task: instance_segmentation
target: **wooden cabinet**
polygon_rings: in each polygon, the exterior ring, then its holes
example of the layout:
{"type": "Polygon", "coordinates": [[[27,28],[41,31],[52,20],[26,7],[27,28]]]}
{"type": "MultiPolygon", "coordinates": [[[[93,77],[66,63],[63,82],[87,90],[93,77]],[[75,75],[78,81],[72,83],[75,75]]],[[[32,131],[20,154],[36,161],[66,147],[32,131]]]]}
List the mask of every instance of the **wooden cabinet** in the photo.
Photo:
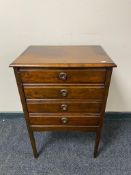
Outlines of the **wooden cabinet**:
{"type": "Polygon", "coordinates": [[[30,46],[27,50],[16,59],[10,66],[14,68],[17,83],[20,95],[24,113],[31,142],[33,150],[34,156],[38,158],[38,154],[33,133],[35,131],[66,131],[76,130],[83,131],[92,131],[96,132],[96,141],[94,151],[94,157],[96,157],[98,149],[103,121],[106,103],[111,76],[112,72],[112,68],[117,66],[113,62],[100,46],[30,46]]]}

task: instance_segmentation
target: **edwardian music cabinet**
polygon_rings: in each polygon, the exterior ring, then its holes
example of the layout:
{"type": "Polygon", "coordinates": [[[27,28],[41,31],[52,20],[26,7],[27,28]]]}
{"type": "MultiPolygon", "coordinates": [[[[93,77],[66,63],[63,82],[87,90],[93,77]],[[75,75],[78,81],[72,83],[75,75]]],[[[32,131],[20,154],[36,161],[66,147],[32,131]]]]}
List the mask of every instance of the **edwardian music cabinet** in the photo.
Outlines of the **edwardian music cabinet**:
{"type": "Polygon", "coordinates": [[[10,66],[14,68],[15,75],[20,95],[26,122],[31,143],[33,151],[35,157],[38,157],[38,153],[36,147],[34,135],[34,131],[62,131],[66,130],[69,131],[73,130],[84,131],[91,131],[96,132],[96,138],[94,150],[94,157],[98,156],[97,155],[104,115],[112,71],[112,68],[117,66],[104,51],[101,46],[29,46],[27,50],[18,57],[10,66]]]}

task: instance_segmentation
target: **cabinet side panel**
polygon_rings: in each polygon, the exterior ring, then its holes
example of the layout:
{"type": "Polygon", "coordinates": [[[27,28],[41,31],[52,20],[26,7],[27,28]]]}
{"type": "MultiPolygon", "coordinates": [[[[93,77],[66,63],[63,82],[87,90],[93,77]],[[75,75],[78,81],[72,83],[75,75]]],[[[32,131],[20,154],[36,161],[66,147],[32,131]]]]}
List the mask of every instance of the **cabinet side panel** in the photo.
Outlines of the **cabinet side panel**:
{"type": "Polygon", "coordinates": [[[100,127],[102,127],[103,123],[104,116],[105,112],[106,104],[108,95],[110,83],[112,72],[112,68],[107,68],[106,78],[105,83],[105,89],[104,100],[101,112],[101,116],[100,127]]]}
{"type": "Polygon", "coordinates": [[[27,107],[26,103],[26,99],[25,98],[23,86],[20,75],[19,70],[19,68],[14,68],[14,71],[16,79],[18,89],[21,101],[23,109],[24,114],[26,121],[27,125],[27,129],[29,126],[29,116],[27,107]]]}
{"type": "Polygon", "coordinates": [[[29,124],[29,114],[27,109],[26,100],[25,98],[23,86],[19,72],[19,68],[14,68],[15,75],[18,88],[20,96],[23,109],[26,122],[27,127],[30,140],[31,143],[34,156],[35,157],[36,157],[37,159],[38,155],[36,147],[35,138],[33,132],[30,127],[29,124]]]}

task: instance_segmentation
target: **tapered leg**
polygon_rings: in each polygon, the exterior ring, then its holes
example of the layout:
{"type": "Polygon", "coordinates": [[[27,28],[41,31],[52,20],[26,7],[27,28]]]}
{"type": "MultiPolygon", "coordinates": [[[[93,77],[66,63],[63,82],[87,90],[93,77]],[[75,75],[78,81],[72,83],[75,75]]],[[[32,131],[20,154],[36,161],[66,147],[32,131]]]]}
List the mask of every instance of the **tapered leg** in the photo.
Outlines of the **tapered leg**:
{"type": "Polygon", "coordinates": [[[94,158],[96,158],[98,153],[98,149],[101,136],[101,129],[98,129],[96,133],[96,138],[94,150],[94,158]]]}
{"type": "Polygon", "coordinates": [[[33,131],[28,130],[31,144],[33,152],[35,158],[38,158],[39,155],[37,151],[36,146],[35,139],[33,131]]]}

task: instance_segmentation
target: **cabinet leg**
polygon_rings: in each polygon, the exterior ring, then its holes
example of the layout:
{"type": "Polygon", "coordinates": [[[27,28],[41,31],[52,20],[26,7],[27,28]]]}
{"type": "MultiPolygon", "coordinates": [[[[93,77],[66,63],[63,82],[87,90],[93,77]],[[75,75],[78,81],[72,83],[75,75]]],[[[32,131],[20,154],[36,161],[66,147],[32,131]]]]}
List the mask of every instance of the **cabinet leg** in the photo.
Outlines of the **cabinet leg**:
{"type": "Polygon", "coordinates": [[[96,133],[96,137],[94,151],[94,158],[96,158],[98,154],[98,149],[101,135],[101,129],[98,129],[96,133]]]}
{"type": "Polygon", "coordinates": [[[29,135],[32,148],[35,159],[36,157],[37,159],[39,155],[38,154],[36,147],[35,139],[33,131],[30,131],[29,129],[29,135]]]}

